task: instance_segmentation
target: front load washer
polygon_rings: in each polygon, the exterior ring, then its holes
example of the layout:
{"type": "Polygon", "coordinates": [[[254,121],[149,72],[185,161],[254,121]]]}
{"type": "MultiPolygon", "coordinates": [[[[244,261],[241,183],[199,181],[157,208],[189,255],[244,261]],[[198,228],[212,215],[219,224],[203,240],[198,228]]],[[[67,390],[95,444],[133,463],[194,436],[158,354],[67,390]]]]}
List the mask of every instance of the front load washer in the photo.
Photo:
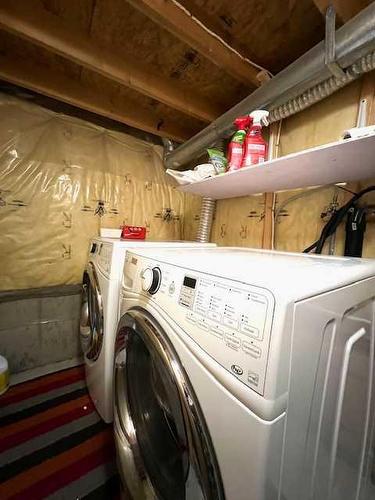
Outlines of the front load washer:
{"type": "Polygon", "coordinates": [[[370,260],[315,256],[231,248],[217,248],[209,251],[195,250],[176,252],[169,250],[128,252],[125,266],[120,319],[116,339],[115,368],[115,409],[114,426],[119,468],[125,488],[135,499],[238,500],[346,500],[374,498],[373,456],[374,434],[374,401],[373,370],[375,337],[374,330],[375,262],[370,260]]]}
{"type": "Polygon", "coordinates": [[[206,244],[183,241],[137,241],[103,238],[96,238],[91,241],[89,250],[88,261],[84,273],[80,328],[81,343],[84,355],[87,386],[91,397],[101,417],[107,422],[111,422],[113,418],[113,406],[112,402],[113,386],[114,343],[118,318],[119,297],[125,256],[127,249],[144,248],[158,248],[215,247],[215,244],[206,244]]]}

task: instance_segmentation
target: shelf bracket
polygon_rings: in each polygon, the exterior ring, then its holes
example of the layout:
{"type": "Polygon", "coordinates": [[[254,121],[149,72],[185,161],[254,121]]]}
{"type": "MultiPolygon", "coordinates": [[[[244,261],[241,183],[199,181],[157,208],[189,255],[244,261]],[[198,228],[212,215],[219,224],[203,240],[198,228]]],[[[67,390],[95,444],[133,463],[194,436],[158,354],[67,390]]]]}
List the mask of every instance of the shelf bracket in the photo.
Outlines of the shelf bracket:
{"type": "Polygon", "coordinates": [[[335,43],[336,23],[336,14],[335,9],[333,5],[329,5],[326,11],[325,20],[325,64],[332,74],[334,76],[341,79],[346,77],[345,71],[341,68],[336,59],[336,47],[335,43]]]}

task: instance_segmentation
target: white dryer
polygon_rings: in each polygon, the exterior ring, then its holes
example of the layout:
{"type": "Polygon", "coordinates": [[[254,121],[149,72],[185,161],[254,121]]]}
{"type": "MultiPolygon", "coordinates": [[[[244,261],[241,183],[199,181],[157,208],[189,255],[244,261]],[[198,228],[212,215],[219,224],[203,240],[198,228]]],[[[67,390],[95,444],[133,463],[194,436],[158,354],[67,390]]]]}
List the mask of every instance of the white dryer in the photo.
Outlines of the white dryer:
{"type": "Polygon", "coordinates": [[[113,378],[114,346],[119,308],[119,299],[125,255],[128,249],[143,248],[160,248],[215,247],[215,244],[205,244],[183,241],[136,241],[105,238],[96,238],[91,241],[90,245],[87,265],[83,277],[83,289],[80,328],[81,343],[84,355],[87,385],[91,397],[101,417],[107,422],[111,422],[113,418],[113,378]]]}
{"type": "Polygon", "coordinates": [[[375,261],[227,248],[182,251],[162,250],[152,254],[148,250],[128,252],[125,267],[120,320],[117,333],[115,365],[115,437],[120,471],[125,488],[135,499],[238,500],[346,500],[374,498],[373,457],[375,404],[373,378],[375,336],[375,261]]]}

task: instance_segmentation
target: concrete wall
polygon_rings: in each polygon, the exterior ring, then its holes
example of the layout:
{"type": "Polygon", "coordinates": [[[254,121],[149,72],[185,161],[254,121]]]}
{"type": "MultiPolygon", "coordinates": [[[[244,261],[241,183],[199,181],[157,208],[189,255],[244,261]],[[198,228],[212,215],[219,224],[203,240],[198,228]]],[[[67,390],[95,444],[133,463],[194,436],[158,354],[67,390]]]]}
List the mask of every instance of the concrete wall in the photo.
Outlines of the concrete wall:
{"type": "Polygon", "coordinates": [[[18,374],[18,378],[27,378],[55,370],[59,366],[71,366],[81,361],[81,353],[79,341],[80,286],[63,286],[36,290],[21,291],[6,293],[0,293],[0,353],[7,358],[12,376],[18,374]]]}

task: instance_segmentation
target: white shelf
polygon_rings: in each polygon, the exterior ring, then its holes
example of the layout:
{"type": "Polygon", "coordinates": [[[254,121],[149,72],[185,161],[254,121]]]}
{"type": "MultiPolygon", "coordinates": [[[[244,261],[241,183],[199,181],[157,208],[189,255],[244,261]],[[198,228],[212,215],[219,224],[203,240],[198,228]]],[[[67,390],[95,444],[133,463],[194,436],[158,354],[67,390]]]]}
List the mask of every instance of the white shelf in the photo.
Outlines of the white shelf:
{"type": "Polygon", "coordinates": [[[335,142],[268,161],[260,165],[249,167],[190,184],[177,187],[182,191],[216,199],[232,198],[267,192],[273,192],[298,188],[368,179],[375,176],[375,135],[335,142]]]}

